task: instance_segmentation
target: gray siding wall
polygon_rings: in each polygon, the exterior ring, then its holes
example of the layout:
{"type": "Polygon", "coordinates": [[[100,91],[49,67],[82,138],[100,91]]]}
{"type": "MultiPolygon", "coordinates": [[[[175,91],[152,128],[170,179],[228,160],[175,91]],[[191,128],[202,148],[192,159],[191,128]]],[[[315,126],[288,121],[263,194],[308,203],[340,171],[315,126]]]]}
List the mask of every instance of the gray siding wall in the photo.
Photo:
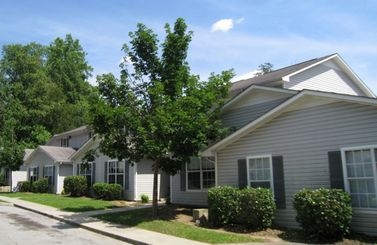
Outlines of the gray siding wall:
{"type": "MultiPolygon", "coordinates": [[[[297,227],[298,225],[295,221],[296,214],[292,205],[292,198],[295,193],[304,187],[309,188],[330,187],[329,178],[328,151],[338,151],[342,147],[377,144],[377,111],[375,107],[348,103],[335,103],[309,108],[302,110],[292,111],[284,113],[279,117],[240,139],[219,152],[217,165],[219,185],[225,185],[238,186],[237,160],[248,156],[265,154],[282,155],[284,159],[284,166],[286,201],[287,209],[277,211],[276,222],[284,226],[297,227]]],[[[353,220],[353,229],[377,235],[377,210],[366,215],[356,209],[353,220]]]]}
{"type": "Polygon", "coordinates": [[[172,186],[171,184],[172,191],[171,202],[177,204],[193,205],[198,206],[207,206],[207,191],[181,191],[180,180],[180,175],[179,173],[173,176],[172,177],[172,186]]]}
{"type": "Polygon", "coordinates": [[[296,90],[308,89],[347,94],[366,96],[361,90],[357,88],[346,74],[337,67],[334,63],[329,61],[329,62],[316,66],[301,73],[292,76],[290,81],[284,84],[284,88],[296,90]]]}
{"type": "MultiPolygon", "coordinates": [[[[34,167],[38,167],[38,179],[43,178],[43,167],[46,166],[55,166],[55,162],[45,154],[41,154],[39,151],[39,154],[36,154],[32,161],[27,165],[26,166],[27,175],[28,181],[30,176],[28,174],[29,168],[34,167]]],[[[58,192],[57,187],[57,176],[55,172],[55,182],[53,188],[53,193],[57,193],[58,192]]]]}
{"type": "Polygon", "coordinates": [[[221,117],[222,121],[224,127],[233,127],[238,129],[258,118],[273,108],[280,104],[288,98],[281,98],[257,104],[247,105],[246,106],[233,108],[223,113],[221,117]]]}

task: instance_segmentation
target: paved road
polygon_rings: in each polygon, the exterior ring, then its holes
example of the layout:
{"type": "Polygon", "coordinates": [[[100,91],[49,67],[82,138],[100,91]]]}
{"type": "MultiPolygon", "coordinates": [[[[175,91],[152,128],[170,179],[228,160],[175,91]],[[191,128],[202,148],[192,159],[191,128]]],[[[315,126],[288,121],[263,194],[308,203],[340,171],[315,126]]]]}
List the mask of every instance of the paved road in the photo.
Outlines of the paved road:
{"type": "Polygon", "coordinates": [[[94,245],[98,244],[99,245],[127,244],[115,239],[110,238],[84,229],[78,228],[45,216],[25,210],[14,207],[0,202],[0,244],[3,245],[21,245],[25,244],[29,245],[36,244],[40,245],[49,244],[56,244],[83,245],[87,244],[94,245]]]}

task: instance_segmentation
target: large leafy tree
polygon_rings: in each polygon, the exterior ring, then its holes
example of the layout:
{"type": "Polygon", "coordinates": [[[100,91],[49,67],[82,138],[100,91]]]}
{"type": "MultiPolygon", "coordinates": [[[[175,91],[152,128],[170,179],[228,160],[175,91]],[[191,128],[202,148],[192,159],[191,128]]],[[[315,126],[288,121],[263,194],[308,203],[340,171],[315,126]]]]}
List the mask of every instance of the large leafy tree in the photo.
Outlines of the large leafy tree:
{"type": "Polygon", "coordinates": [[[121,66],[121,75],[119,80],[113,74],[105,74],[97,78],[98,86],[101,96],[93,108],[93,128],[101,137],[101,151],[112,157],[120,159],[125,159],[131,162],[137,162],[144,158],[154,161],[153,200],[153,209],[155,216],[157,213],[157,180],[159,169],[174,175],[191,156],[197,155],[199,150],[210,142],[215,140],[222,136],[226,130],[221,128],[221,124],[219,120],[219,111],[227,96],[230,85],[229,81],[233,75],[233,71],[225,71],[218,75],[212,74],[207,82],[200,82],[198,76],[191,75],[189,66],[186,60],[188,49],[192,36],[192,32],[187,31],[187,27],[183,19],[177,19],[172,30],[169,24],[165,25],[166,37],[164,41],[160,46],[156,35],[153,31],[142,24],[138,24],[136,31],[129,33],[131,40],[129,45],[124,44],[125,61],[121,66]]]}
{"type": "Polygon", "coordinates": [[[93,91],[92,87],[86,80],[90,74],[91,68],[85,60],[85,55],[78,41],[67,35],[65,40],[58,38],[49,46],[32,43],[26,45],[14,44],[3,46],[0,62],[0,166],[6,166],[16,170],[22,162],[23,153],[25,148],[33,148],[40,144],[44,144],[53,134],[77,127],[87,123],[89,106],[88,100],[93,91]]]}

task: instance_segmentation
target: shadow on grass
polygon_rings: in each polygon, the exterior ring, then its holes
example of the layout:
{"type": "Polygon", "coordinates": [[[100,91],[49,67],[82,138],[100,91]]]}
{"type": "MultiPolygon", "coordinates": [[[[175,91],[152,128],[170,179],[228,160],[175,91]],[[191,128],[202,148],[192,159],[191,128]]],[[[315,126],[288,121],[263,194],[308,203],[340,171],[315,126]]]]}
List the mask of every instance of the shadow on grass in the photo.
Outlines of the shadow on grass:
{"type": "Polygon", "coordinates": [[[117,206],[109,205],[104,208],[102,207],[98,207],[88,206],[72,207],[68,207],[60,209],[63,211],[74,212],[83,212],[99,210],[109,209],[113,208],[117,208],[117,206]]]}
{"type": "MultiPolygon", "coordinates": [[[[270,229],[256,231],[239,225],[231,225],[219,228],[211,225],[209,222],[201,223],[204,228],[214,230],[222,230],[234,233],[262,237],[274,237],[279,238],[286,242],[297,243],[322,244],[326,243],[343,244],[377,244],[377,237],[373,237],[362,234],[352,233],[344,238],[343,240],[339,240],[329,239],[327,240],[312,238],[304,233],[303,230],[295,229],[288,229],[280,227],[274,227],[270,229]]],[[[153,217],[151,208],[130,211],[120,214],[109,214],[96,216],[103,220],[128,226],[136,226],[144,222],[149,222],[155,220],[178,221],[182,221],[185,223],[191,223],[193,226],[192,217],[192,207],[184,207],[176,205],[167,205],[159,208],[159,214],[157,219],[153,217]]]]}

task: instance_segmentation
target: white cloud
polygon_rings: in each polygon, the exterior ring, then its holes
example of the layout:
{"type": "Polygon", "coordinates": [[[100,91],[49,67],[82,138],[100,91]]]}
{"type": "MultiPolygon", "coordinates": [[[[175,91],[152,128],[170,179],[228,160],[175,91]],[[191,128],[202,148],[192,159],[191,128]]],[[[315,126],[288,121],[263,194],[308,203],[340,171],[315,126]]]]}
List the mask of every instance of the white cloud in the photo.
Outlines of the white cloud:
{"type": "Polygon", "coordinates": [[[214,32],[218,31],[227,32],[233,28],[234,26],[234,24],[239,24],[243,22],[244,20],[244,18],[240,18],[235,20],[231,19],[223,19],[219,20],[212,25],[211,31],[214,32]]]}

